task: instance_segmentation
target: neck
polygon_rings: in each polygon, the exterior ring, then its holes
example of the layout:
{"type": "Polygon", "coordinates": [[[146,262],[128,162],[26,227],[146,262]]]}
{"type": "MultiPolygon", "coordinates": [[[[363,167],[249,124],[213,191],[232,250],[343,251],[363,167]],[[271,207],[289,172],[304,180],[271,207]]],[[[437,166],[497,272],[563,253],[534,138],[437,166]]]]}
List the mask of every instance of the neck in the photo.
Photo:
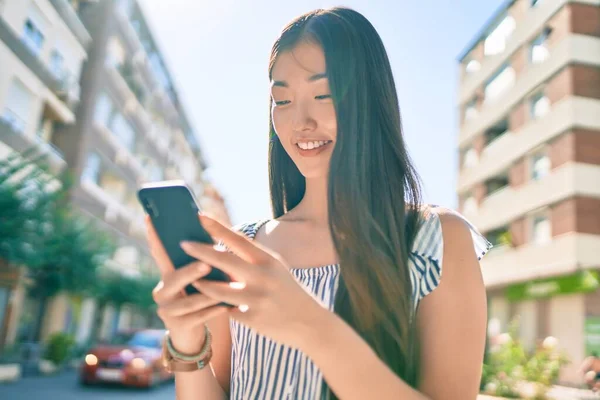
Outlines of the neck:
{"type": "Polygon", "coordinates": [[[319,225],[326,225],[329,223],[328,218],[327,177],[322,178],[306,179],[306,189],[304,197],[295,209],[298,217],[319,225]]]}

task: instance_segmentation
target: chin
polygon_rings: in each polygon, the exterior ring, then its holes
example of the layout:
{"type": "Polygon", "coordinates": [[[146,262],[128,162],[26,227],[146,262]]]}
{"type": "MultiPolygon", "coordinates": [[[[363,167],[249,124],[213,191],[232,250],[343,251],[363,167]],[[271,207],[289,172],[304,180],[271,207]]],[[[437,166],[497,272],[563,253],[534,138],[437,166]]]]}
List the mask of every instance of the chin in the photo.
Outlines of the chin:
{"type": "Polygon", "coordinates": [[[300,166],[298,166],[300,173],[307,179],[326,179],[328,175],[328,169],[326,168],[303,168],[300,166]]]}

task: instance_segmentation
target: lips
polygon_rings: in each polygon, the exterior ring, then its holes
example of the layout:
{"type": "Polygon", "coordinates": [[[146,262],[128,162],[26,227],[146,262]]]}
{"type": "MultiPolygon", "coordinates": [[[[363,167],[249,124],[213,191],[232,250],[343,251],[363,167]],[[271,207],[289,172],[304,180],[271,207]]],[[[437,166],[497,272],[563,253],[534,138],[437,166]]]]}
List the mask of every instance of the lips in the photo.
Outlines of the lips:
{"type": "Polygon", "coordinates": [[[331,148],[333,141],[329,140],[301,140],[294,144],[296,149],[301,156],[307,157],[311,157],[316,156],[320,154],[327,149],[331,148]]]}

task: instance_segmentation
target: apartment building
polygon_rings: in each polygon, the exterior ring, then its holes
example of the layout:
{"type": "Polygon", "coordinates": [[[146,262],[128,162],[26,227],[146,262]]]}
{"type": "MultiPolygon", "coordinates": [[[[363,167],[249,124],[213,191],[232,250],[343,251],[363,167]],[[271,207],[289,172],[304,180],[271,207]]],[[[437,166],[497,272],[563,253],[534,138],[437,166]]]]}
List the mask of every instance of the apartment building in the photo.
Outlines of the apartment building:
{"type": "MultiPolygon", "coordinates": [[[[175,83],[139,4],[132,0],[80,1],[55,0],[1,1],[5,24],[14,24],[14,42],[23,47],[20,53],[27,54],[25,47],[39,46],[38,55],[22,61],[19,54],[10,46],[12,64],[21,62],[24,75],[36,76],[32,69],[44,67],[48,69],[30,90],[33,97],[42,95],[43,99],[25,107],[22,83],[12,84],[10,90],[2,90],[3,81],[14,82],[4,71],[13,71],[17,68],[2,62],[4,55],[0,52],[0,107],[4,97],[9,101],[4,125],[20,129],[22,140],[38,141],[52,152],[57,170],[67,169],[77,181],[70,195],[71,204],[86,218],[94,221],[116,239],[119,248],[105,267],[132,276],[157,272],[146,243],[143,209],[138,204],[136,193],[142,183],[167,179],[184,179],[202,202],[213,208],[224,222],[228,221],[224,201],[213,187],[203,180],[206,163],[195,132],[178,95],[175,83]],[[49,83],[41,87],[59,59],[49,39],[56,36],[41,21],[40,12],[47,12],[47,18],[71,36],[55,40],[60,43],[68,82],[75,82],[78,96],[72,99],[74,89],[65,93],[64,84],[56,89],[49,83]],[[72,20],[57,22],[61,12],[72,20]],[[64,50],[65,43],[71,44],[73,49],[64,50]]],[[[42,340],[52,332],[63,331],[72,333],[81,344],[88,339],[92,329],[100,329],[100,337],[107,337],[117,330],[142,326],[146,320],[129,307],[116,308],[108,307],[99,312],[95,299],[75,297],[63,294],[53,298],[47,308],[41,331],[42,340]]],[[[20,292],[21,299],[12,306],[13,315],[20,315],[20,321],[11,321],[7,344],[20,339],[16,332],[28,318],[33,299],[20,292]]]]}
{"type": "MultiPolygon", "coordinates": [[[[22,153],[33,148],[46,154],[51,173],[59,173],[67,167],[64,157],[54,144],[57,131],[74,123],[80,98],[80,75],[91,41],[91,36],[78,16],[72,2],[65,0],[24,0],[14,1],[2,0],[0,4],[0,159],[14,152],[22,153]]],[[[14,341],[25,296],[24,289],[17,270],[0,268],[0,339],[0,344],[14,341]]]]}
{"type": "Polygon", "coordinates": [[[519,317],[521,339],[530,349],[546,336],[556,336],[573,362],[562,374],[561,380],[572,384],[582,381],[576,369],[587,353],[600,350],[600,292],[598,280],[600,265],[600,0],[514,0],[503,3],[460,56],[460,80],[458,102],[460,112],[458,197],[460,210],[497,246],[481,263],[489,298],[490,332],[506,331],[509,321],[519,317]]]}

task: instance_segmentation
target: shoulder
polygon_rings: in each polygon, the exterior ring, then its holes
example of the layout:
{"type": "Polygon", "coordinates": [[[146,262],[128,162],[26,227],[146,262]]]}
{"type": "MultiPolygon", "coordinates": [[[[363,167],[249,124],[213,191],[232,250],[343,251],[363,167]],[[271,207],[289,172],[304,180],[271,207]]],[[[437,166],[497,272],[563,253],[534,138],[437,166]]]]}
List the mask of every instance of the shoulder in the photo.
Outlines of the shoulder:
{"type": "Polygon", "coordinates": [[[422,206],[420,210],[420,219],[409,257],[415,276],[415,299],[417,303],[440,286],[442,281],[449,281],[454,276],[456,268],[464,270],[476,268],[479,274],[479,260],[490,250],[492,246],[469,221],[457,212],[449,208],[436,206],[422,206]]]}

